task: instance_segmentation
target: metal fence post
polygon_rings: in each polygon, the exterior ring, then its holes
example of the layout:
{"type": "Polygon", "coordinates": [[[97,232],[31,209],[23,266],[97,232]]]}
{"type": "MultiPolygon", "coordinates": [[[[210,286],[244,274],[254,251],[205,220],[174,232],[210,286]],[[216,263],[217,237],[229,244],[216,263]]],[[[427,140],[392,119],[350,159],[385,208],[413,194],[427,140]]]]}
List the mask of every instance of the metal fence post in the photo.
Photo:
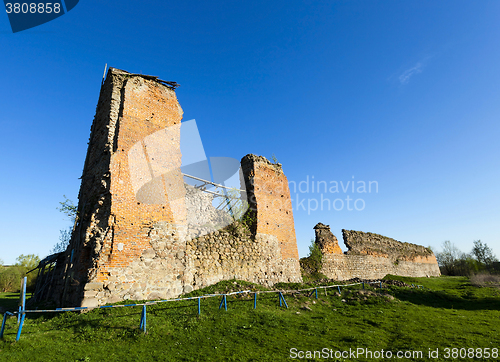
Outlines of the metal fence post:
{"type": "Polygon", "coordinates": [[[225,293],[222,298],[219,306],[219,310],[221,309],[224,304],[225,311],[226,310],[227,312],[227,301],[225,293]]]}
{"type": "Polygon", "coordinates": [[[146,334],[146,305],[143,305],[141,316],[140,329],[142,329],[146,334]]]}
{"type": "Polygon", "coordinates": [[[20,338],[26,314],[25,312],[26,304],[26,300],[25,302],[26,296],[26,291],[27,277],[25,276],[22,281],[21,296],[21,305],[19,308],[19,313],[18,318],[19,324],[18,331],[16,336],[16,340],[17,342],[20,338]],[[20,320],[19,322],[19,318],[20,316],[20,320]]]}
{"type": "Polygon", "coordinates": [[[288,306],[284,297],[282,293],[283,292],[278,292],[279,294],[280,304],[280,308],[282,305],[282,301],[283,303],[287,309],[288,307],[288,306]]]}
{"type": "Polygon", "coordinates": [[[3,338],[3,336],[5,328],[6,320],[8,316],[13,316],[13,314],[7,311],[4,314],[0,331],[0,338],[3,338]]]}

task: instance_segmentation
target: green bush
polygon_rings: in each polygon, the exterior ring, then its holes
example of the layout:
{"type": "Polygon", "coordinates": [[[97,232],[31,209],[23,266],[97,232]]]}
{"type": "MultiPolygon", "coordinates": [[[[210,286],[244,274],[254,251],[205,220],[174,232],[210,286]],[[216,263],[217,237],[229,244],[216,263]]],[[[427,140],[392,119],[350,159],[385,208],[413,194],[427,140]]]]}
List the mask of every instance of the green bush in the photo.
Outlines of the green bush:
{"type": "Polygon", "coordinates": [[[12,266],[6,266],[0,267],[0,292],[20,292],[21,281],[23,277],[27,276],[27,291],[33,291],[36,284],[37,273],[35,270],[27,275],[27,272],[35,268],[41,259],[36,255],[31,254],[27,255],[20,255],[16,260],[16,264],[12,266]]]}
{"type": "Polygon", "coordinates": [[[25,268],[16,265],[16,266],[1,267],[0,272],[0,292],[18,292],[20,289],[20,285],[22,277],[24,277],[26,271],[25,268]]]}
{"type": "Polygon", "coordinates": [[[319,271],[321,269],[322,263],[322,257],[323,255],[319,246],[314,240],[311,240],[311,244],[309,247],[309,255],[308,257],[310,261],[310,265],[314,268],[319,271]]]}
{"type": "Polygon", "coordinates": [[[308,257],[300,259],[300,264],[303,278],[304,282],[307,282],[315,280],[327,278],[324,274],[320,273],[322,266],[322,259],[323,255],[319,246],[312,238],[311,240],[311,244],[309,247],[309,253],[308,257]]]}
{"type": "Polygon", "coordinates": [[[495,272],[495,267],[497,263],[497,260],[492,251],[487,244],[478,240],[474,242],[474,247],[470,253],[462,253],[454,244],[449,241],[445,241],[443,244],[443,251],[435,253],[442,274],[452,276],[469,276],[483,272],[495,272]]]}

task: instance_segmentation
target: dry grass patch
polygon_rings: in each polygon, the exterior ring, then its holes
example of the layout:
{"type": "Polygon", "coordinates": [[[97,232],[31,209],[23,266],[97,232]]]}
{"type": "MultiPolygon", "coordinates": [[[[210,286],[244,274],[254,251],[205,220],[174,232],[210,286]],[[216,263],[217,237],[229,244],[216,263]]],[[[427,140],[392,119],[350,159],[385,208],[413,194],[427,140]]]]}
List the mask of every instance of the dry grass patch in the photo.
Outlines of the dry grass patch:
{"type": "Polygon", "coordinates": [[[472,285],[481,287],[488,286],[493,286],[499,288],[500,288],[500,275],[494,275],[487,273],[479,273],[481,274],[477,274],[470,277],[470,281],[472,285]]]}

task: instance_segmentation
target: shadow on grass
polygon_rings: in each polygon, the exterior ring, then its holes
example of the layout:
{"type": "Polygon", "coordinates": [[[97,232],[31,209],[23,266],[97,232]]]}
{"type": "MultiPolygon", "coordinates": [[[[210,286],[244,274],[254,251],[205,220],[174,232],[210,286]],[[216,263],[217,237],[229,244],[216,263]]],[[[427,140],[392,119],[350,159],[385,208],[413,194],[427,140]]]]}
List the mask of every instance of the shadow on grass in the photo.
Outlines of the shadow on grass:
{"type": "Polygon", "coordinates": [[[407,301],[413,304],[438,308],[470,310],[472,311],[479,310],[500,310],[500,298],[496,297],[478,297],[473,294],[475,293],[466,293],[461,296],[448,293],[445,291],[419,290],[399,288],[398,289],[394,289],[392,294],[401,301],[407,301]]]}
{"type": "Polygon", "coordinates": [[[17,311],[18,307],[19,297],[19,293],[13,293],[8,292],[4,293],[0,293],[0,307],[2,310],[2,314],[3,312],[4,311],[11,311],[9,312],[17,311]]]}

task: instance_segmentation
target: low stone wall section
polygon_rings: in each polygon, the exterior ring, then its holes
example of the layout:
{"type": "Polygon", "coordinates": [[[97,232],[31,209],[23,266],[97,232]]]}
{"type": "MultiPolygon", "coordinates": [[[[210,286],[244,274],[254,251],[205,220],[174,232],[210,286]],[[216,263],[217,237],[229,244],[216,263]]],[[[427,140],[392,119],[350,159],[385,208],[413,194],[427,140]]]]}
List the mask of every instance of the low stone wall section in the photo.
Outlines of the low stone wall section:
{"type": "Polygon", "coordinates": [[[329,254],[323,256],[321,273],[332,279],[341,280],[348,280],[353,278],[372,279],[377,279],[382,278],[388,274],[413,277],[420,277],[439,276],[440,272],[437,263],[433,262],[432,258],[426,259],[422,259],[419,261],[394,261],[388,258],[369,255],[349,255],[329,254]]]}
{"type": "Polygon", "coordinates": [[[349,250],[343,254],[338,252],[338,243],[329,226],[319,223],[314,227],[316,235],[315,242],[319,245],[322,252],[322,265],[320,272],[330,278],[338,280],[346,280],[354,278],[369,279],[379,279],[388,274],[413,277],[419,277],[440,276],[440,271],[435,256],[430,249],[420,245],[403,242],[377,234],[351,230],[342,230],[344,242],[349,250]]]}

